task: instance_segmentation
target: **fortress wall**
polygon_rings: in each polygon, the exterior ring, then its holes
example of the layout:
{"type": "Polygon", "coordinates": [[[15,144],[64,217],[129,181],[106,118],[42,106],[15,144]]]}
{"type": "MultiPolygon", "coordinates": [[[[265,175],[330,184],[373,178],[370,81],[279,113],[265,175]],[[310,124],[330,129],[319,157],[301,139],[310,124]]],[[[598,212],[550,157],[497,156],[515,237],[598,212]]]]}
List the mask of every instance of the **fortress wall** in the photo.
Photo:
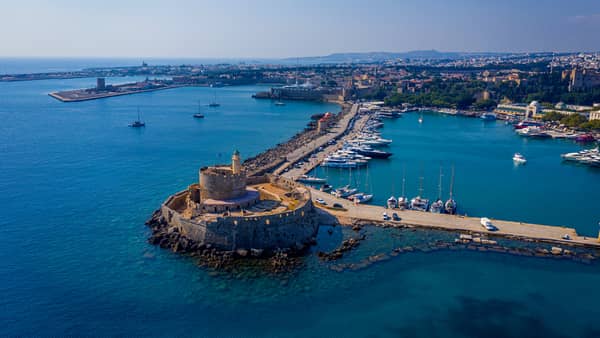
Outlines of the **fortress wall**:
{"type": "Polygon", "coordinates": [[[220,217],[212,222],[200,221],[196,222],[182,217],[178,212],[169,207],[180,202],[173,203],[173,201],[185,200],[185,190],[169,198],[161,207],[162,215],[170,226],[177,228],[182,235],[200,244],[209,244],[222,250],[251,249],[264,249],[287,248],[308,243],[316,235],[318,228],[318,223],[313,211],[312,201],[308,199],[296,210],[273,215],[256,216],[220,217]]]}
{"type": "Polygon", "coordinates": [[[205,241],[225,250],[248,249],[254,248],[261,249],[287,248],[308,243],[318,230],[318,223],[312,212],[312,203],[308,202],[298,209],[288,212],[274,215],[250,217],[235,217],[219,218],[216,222],[212,222],[206,225],[205,241]]]}

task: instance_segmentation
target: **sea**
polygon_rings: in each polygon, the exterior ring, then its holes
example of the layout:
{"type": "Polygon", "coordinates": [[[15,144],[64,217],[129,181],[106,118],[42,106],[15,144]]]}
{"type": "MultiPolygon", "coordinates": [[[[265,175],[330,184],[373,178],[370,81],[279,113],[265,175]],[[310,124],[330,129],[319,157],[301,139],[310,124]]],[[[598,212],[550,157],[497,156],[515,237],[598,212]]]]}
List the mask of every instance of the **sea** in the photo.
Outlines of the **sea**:
{"type": "MultiPolygon", "coordinates": [[[[315,252],[332,250],[344,239],[357,235],[349,228],[322,226],[312,251],[291,270],[277,273],[261,265],[223,271],[202,267],[193,259],[146,243],[151,231],[143,224],[166,197],[198,179],[198,168],[215,163],[227,163],[236,148],[246,158],[284,141],[305,127],[312,113],[339,112],[341,107],[328,103],[288,102],[283,106],[251,98],[252,94],[267,87],[180,88],[76,103],[62,103],[48,96],[48,92],[94,86],[95,78],[0,83],[0,261],[0,336],[103,336],[346,337],[599,337],[600,264],[464,250],[407,253],[364,265],[368,258],[404,245],[416,245],[455,236],[446,232],[388,229],[367,226],[362,230],[366,239],[339,262],[322,262],[315,252]],[[127,124],[136,119],[138,108],[147,127],[133,130],[127,124]],[[338,263],[362,265],[361,269],[334,269],[338,263]],[[221,107],[212,108],[205,106],[216,96],[221,107]],[[202,120],[191,118],[199,110],[207,116],[202,120]]],[[[454,192],[461,214],[573,227],[586,236],[598,236],[600,170],[561,162],[560,153],[581,150],[582,146],[569,141],[524,139],[502,123],[424,112],[422,125],[416,113],[385,122],[382,137],[393,139],[390,160],[373,160],[368,168],[357,171],[316,169],[334,185],[354,184],[375,195],[373,204],[383,204],[390,195],[399,195],[405,180],[405,195],[415,196],[423,176],[423,194],[433,199],[439,194],[441,168],[441,195],[446,199],[454,167],[454,192]],[[529,159],[525,166],[514,166],[511,157],[519,151],[529,159]]],[[[129,82],[140,78],[107,78],[107,83],[129,82]]],[[[50,66],[66,69],[73,60],[66,60],[50,66]]],[[[38,60],[37,68],[48,68],[48,61],[38,60]]],[[[32,66],[17,63],[21,69],[32,66]]]]}

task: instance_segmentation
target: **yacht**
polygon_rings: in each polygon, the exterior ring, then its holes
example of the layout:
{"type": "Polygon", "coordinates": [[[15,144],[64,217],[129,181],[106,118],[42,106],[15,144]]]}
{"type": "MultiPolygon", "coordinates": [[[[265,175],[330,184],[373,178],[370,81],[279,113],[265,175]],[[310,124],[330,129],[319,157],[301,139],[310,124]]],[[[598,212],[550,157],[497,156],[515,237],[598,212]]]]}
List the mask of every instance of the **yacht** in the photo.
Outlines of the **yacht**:
{"type": "Polygon", "coordinates": [[[356,203],[360,204],[370,202],[368,201],[372,200],[373,196],[372,194],[358,193],[351,195],[347,198],[355,203],[356,203]]]}
{"type": "Polygon", "coordinates": [[[348,185],[343,187],[342,187],[335,190],[332,194],[337,197],[341,198],[345,198],[358,192],[358,189],[354,188],[352,188],[348,185]]]}
{"type": "Polygon", "coordinates": [[[322,167],[344,168],[354,168],[358,167],[358,163],[353,161],[345,160],[330,158],[326,158],[321,164],[322,167]]]}
{"type": "Polygon", "coordinates": [[[401,196],[398,197],[397,204],[398,208],[403,209],[407,209],[409,206],[408,200],[405,195],[405,173],[406,169],[404,169],[403,174],[402,185],[402,189],[401,196]]]}
{"type": "Polygon", "coordinates": [[[512,159],[517,164],[525,164],[527,161],[525,157],[521,154],[519,153],[515,153],[512,159]]]}
{"type": "Polygon", "coordinates": [[[420,196],[418,196],[410,200],[410,207],[412,210],[423,211],[427,211],[429,208],[429,199],[423,198],[420,196]]]}
{"type": "Polygon", "coordinates": [[[364,146],[360,147],[357,147],[351,148],[351,150],[361,155],[371,157],[371,158],[386,159],[393,155],[391,154],[393,153],[379,150],[376,150],[369,147],[365,147],[364,146]]]}
{"type": "Polygon", "coordinates": [[[212,102],[207,106],[211,107],[218,107],[221,105],[217,102],[216,97],[216,90],[214,93],[214,98],[212,102]]]}
{"type": "Polygon", "coordinates": [[[429,208],[429,199],[428,199],[421,197],[423,194],[423,189],[422,185],[423,181],[423,177],[421,177],[420,180],[419,195],[410,200],[410,208],[414,210],[421,211],[427,211],[429,208]]]}
{"type": "Polygon", "coordinates": [[[454,174],[454,165],[452,168],[451,182],[450,184],[449,199],[445,202],[444,206],[445,212],[452,215],[456,214],[457,208],[457,204],[455,200],[453,198],[453,194],[454,174]]]}
{"type": "Polygon", "coordinates": [[[321,184],[326,183],[326,179],[313,176],[303,175],[296,179],[297,183],[298,182],[313,184],[321,184]]]}
{"type": "Polygon", "coordinates": [[[141,121],[140,115],[140,111],[138,107],[137,114],[138,115],[137,120],[136,120],[129,124],[129,127],[137,128],[141,127],[145,127],[145,122],[141,121]]]}
{"type": "Polygon", "coordinates": [[[199,101],[198,103],[198,112],[194,114],[193,115],[194,118],[204,118],[204,115],[201,111],[201,106],[199,101]]]}
{"type": "Polygon", "coordinates": [[[390,209],[394,209],[398,207],[398,203],[397,199],[393,196],[391,196],[387,201],[387,207],[390,209]]]}
{"type": "Polygon", "coordinates": [[[430,208],[430,212],[433,213],[443,213],[444,211],[444,202],[440,199],[438,198],[436,201],[431,204],[430,208]]]}
{"type": "Polygon", "coordinates": [[[441,198],[442,194],[442,168],[440,167],[439,181],[438,188],[438,197],[436,201],[431,204],[430,208],[430,212],[435,213],[443,213],[444,211],[444,203],[441,198]]]}
{"type": "Polygon", "coordinates": [[[538,127],[533,126],[529,126],[521,129],[517,129],[516,131],[519,135],[524,136],[538,138],[550,138],[551,136],[543,131],[538,127]]]}
{"type": "Polygon", "coordinates": [[[496,114],[492,113],[485,112],[487,113],[483,113],[480,118],[484,120],[485,121],[492,121],[496,120],[497,117],[496,114]]]}

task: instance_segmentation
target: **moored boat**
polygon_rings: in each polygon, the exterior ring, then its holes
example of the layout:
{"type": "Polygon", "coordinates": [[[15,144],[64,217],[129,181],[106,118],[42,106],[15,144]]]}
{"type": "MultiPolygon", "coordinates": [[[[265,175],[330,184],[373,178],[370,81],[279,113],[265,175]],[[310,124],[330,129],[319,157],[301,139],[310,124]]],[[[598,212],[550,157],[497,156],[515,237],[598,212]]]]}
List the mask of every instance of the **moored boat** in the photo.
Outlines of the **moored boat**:
{"type": "Polygon", "coordinates": [[[515,153],[512,159],[517,164],[525,164],[527,161],[525,157],[521,154],[519,153],[515,153]]]}

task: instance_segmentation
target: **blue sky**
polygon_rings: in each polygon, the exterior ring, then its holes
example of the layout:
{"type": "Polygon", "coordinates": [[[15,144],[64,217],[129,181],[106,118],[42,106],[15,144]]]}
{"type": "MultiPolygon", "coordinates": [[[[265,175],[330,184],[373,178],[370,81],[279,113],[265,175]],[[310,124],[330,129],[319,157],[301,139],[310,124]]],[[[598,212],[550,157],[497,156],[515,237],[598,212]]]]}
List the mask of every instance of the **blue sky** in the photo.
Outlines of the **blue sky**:
{"type": "Polygon", "coordinates": [[[143,57],[252,57],[263,58],[324,55],[337,52],[402,51],[429,49],[448,51],[600,51],[600,0],[456,0],[452,1],[432,0],[330,0],[222,0],[216,1],[160,0],[78,0],[20,0],[0,2],[0,56],[143,57]]]}

